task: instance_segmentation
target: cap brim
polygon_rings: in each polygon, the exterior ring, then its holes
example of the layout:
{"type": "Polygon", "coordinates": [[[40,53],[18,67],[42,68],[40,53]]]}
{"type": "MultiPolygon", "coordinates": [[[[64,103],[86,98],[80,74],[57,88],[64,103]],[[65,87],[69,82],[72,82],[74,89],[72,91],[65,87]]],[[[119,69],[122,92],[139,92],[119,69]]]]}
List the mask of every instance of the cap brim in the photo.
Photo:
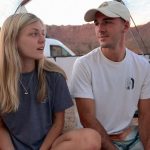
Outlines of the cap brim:
{"type": "Polygon", "coordinates": [[[110,11],[102,8],[98,8],[100,9],[92,9],[88,10],[85,14],[84,19],[86,22],[90,22],[95,20],[95,15],[98,11],[99,12],[105,15],[106,16],[114,18],[119,17],[121,16],[117,15],[110,11]]]}

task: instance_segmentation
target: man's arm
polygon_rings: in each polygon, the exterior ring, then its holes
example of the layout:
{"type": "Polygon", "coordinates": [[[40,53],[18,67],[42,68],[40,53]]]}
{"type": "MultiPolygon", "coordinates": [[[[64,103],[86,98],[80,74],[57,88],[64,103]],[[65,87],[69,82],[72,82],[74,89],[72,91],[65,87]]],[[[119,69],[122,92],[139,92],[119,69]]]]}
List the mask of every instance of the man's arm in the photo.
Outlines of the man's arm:
{"type": "Polygon", "coordinates": [[[94,129],[99,132],[102,138],[102,150],[117,150],[115,146],[112,143],[112,142],[107,134],[107,133],[104,128],[101,124],[96,118],[95,107],[95,101],[91,99],[80,98],[76,98],[76,103],[79,114],[80,120],[83,126],[87,128],[91,128],[94,129]]]}
{"type": "Polygon", "coordinates": [[[150,99],[141,99],[143,100],[139,100],[139,106],[138,104],[139,110],[139,132],[141,140],[144,146],[144,150],[150,150],[150,99]]]}
{"type": "Polygon", "coordinates": [[[40,150],[46,150],[50,149],[53,143],[56,139],[62,132],[64,125],[64,112],[58,112],[54,114],[54,122],[51,129],[49,131],[41,146],[40,150]]]}
{"type": "Polygon", "coordinates": [[[0,146],[0,150],[14,150],[14,146],[13,145],[8,131],[6,127],[1,118],[0,119],[0,141],[1,139],[0,146]]]}

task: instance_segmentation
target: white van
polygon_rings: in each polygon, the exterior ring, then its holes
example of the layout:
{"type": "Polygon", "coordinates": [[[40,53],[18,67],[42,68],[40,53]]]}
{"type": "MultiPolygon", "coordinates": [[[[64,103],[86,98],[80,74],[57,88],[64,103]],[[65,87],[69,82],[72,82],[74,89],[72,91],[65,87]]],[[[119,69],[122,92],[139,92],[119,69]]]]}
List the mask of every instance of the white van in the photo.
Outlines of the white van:
{"type": "Polygon", "coordinates": [[[58,40],[50,38],[46,38],[44,50],[44,53],[46,57],[64,57],[71,56],[75,56],[75,53],[70,50],[70,49],[61,42],[58,40]]]}

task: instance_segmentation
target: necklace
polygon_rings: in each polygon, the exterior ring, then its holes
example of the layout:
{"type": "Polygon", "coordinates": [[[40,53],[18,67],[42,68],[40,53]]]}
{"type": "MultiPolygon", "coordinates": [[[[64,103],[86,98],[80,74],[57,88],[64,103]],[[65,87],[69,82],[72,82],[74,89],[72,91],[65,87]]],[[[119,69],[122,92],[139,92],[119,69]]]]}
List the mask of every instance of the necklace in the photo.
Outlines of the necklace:
{"type": "Polygon", "coordinates": [[[29,86],[34,74],[34,72],[33,72],[28,82],[27,87],[25,87],[25,86],[22,82],[20,78],[19,81],[21,85],[24,90],[24,94],[27,95],[29,94],[28,89],[29,91],[29,86]]]}

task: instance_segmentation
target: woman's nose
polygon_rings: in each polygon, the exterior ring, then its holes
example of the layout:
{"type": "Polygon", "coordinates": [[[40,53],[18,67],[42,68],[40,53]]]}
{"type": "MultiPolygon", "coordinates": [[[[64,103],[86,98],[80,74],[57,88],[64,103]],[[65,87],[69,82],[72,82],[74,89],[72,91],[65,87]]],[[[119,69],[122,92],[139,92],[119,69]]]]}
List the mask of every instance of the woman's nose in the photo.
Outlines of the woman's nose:
{"type": "Polygon", "coordinates": [[[45,35],[40,35],[39,40],[39,42],[44,43],[45,41],[45,35]]]}

